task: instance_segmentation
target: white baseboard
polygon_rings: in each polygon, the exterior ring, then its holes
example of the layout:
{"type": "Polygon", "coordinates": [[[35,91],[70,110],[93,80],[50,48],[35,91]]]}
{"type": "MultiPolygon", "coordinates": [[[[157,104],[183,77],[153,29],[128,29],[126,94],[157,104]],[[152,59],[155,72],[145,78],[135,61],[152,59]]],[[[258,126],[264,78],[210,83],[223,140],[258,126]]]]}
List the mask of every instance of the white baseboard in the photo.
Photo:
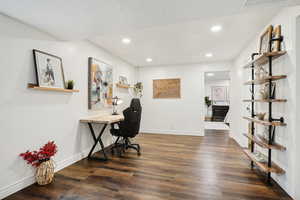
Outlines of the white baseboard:
{"type": "Polygon", "coordinates": [[[139,131],[142,133],[160,134],[179,135],[194,136],[204,136],[204,132],[202,131],[188,131],[172,130],[152,130],[147,129],[139,131]]]}
{"type": "MultiPolygon", "coordinates": [[[[17,181],[14,183],[9,185],[2,188],[0,188],[0,199],[2,199],[10,195],[27,187],[35,183],[36,182],[34,173],[33,175],[26,177],[22,178],[21,180],[17,181]]],[[[66,167],[71,165],[76,162],[86,157],[87,157],[89,150],[88,148],[87,150],[85,150],[80,153],[74,155],[64,160],[57,162],[55,168],[55,172],[56,172],[66,167]]]]}

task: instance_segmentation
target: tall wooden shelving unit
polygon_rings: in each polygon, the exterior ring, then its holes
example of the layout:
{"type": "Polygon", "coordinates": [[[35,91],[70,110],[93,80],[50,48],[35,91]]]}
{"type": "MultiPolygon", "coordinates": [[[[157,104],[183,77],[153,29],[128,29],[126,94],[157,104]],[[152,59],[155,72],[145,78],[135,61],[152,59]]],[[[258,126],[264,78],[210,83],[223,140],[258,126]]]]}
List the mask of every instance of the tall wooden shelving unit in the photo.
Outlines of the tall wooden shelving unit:
{"type": "MultiPolygon", "coordinates": [[[[251,161],[251,166],[253,169],[254,164],[260,168],[263,172],[267,173],[267,180],[270,184],[271,178],[271,173],[282,174],[286,172],[272,161],[272,150],[283,151],[287,148],[281,145],[275,142],[275,132],[277,126],[287,126],[284,122],[284,118],[282,117],[278,119],[273,118],[272,111],[273,103],[284,103],[288,100],[284,99],[280,99],[272,98],[272,82],[283,79],[287,77],[286,75],[278,75],[274,76],[272,70],[274,60],[286,54],[286,51],[278,51],[276,52],[272,52],[260,54],[254,52],[251,56],[252,60],[243,67],[246,69],[251,69],[251,81],[244,82],[244,85],[251,85],[251,99],[244,100],[244,102],[251,102],[251,117],[245,117],[243,118],[251,122],[251,135],[244,134],[251,142],[250,149],[247,148],[243,149],[244,152],[251,161]],[[256,118],[255,111],[255,103],[268,103],[268,120],[260,120],[256,118]],[[265,99],[255,99],[255,85],[262,85],[268,83],[269,85],[269,98],[265,99]],[[255,144],[265,149],[267,149],[268,153],[267,158],[267,162],[259,162],[254,155],[255,149],[255,144]],[[268,64],[268,76],[262,79],[255,79],[255,69],[259,66],[268,64]],[[255,134],[255,129],[254,124],[259,124],[264,126],[268,126],[268,140],[263,137],[255,134]]],[[[271,48],[273,41],[282,41],[283,37],[276,38],[269,40],[271,48]]]]}

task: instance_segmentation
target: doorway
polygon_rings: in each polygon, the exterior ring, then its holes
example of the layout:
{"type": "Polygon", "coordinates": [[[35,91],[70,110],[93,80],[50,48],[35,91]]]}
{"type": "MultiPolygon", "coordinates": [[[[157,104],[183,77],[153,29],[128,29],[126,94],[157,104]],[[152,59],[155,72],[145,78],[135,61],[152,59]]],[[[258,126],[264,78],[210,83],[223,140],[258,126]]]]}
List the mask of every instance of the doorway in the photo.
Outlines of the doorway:
{"type": "MultiPolygon", "coordinates": [[[[228,131],[229,129],[228,117],[230,108],[230,90],[229,92],[230,84],[230,71],[210,71],[204,73],[205,95],[204,103],[205,109],[205,113],[204,124],[205,130],[213,130],[228,131]]],[[[216,133],[219,131],[215,131],[216,133]]]]}

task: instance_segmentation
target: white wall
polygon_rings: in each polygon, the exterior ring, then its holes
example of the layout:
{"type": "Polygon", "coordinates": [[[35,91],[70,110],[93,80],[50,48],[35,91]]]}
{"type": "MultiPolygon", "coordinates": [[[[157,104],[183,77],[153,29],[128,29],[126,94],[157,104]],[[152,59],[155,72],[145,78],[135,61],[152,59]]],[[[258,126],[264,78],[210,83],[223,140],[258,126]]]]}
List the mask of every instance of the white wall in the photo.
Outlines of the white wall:
{"type": "MultiPolygon", "coordinates": [[[[296,103],[298,99],[296,99],[296,73],[300,70],[296,70],[295,47],[295,41],[296,33],[295,29],[296,25],[296,18],[300,13],[300,6],[296,7],[283,9],[269,24],[277,25],[282,24],[282,33],[284,37],[284,49],[287,50],[287,54],[274,62],[273,71],[273,75],[285,74],[289,77],[285,80],[279,81],[277,85],[277,98],[285,98],[289,101],[286,103],[274,103],[273,116],[276,117],[284,116],[287,127],[281,127],[277,128],[276,137],[276,141],[287,147],[287,152],[273,151],[272,157],[277,164],[286,170],[286,174],[279,176],[272,174],[272,176],[279,184],[283,188],[293,197],[300,200],[300,196],[298,191],[299,181],[296,177],[299,177],[299,166],[294,165],[298,159],[300,142],[298,135],[298,130],[296,124],[296,103]]],[[[231,95],[231,136],[237,140],[240,145],[245,146],[247,145],[247,139],[241,135],[247,131],[247,123],[245,120],[241,120],[243,116],[249,116],[245,108],[246,108],[247,103],[242,103],[242,99],[250,99],[250,93],[248,87],[241,84],[250,78],[250,70],[245,70],[241,68],[249,59],[252,52],[257,52],[260,33],[254,40],[249,42],[249,45],[242,51],[240,55],[235,61],[235,65],[231,75],[231,91],[244,91],[242,92],[234,92],[234,95],[231,95]]],[[[267,104],[256,104],[256,111],[267,111],[267,104]]],[[[261,126],[256,126],[259,133],[261,130],[261,126]]]]}
{"type": "Polygon", "coordinates": [[[211,71],[220,71],[229,70],[231,63],[215,63],[213,64],[183,65],[181,66],[168,66],[146,67],[139,68],[139,81],[143,82],[144,88],[144,95],[142,99],[143,111],[143,115],[141,125],[141,131],[147,133],[159,133],[174,134],[195,135],[204,136],[204,125],[203,121],[205,113],[205,109],[204,98],[205,94],[204,81],[204,72],[211,71]],[[181,78],[181,99],[153,99],[153,94],[152,79],[163,79],[166,78],[181,78]]]}
{"type": "MultiPolygon", "coordinates": [[[[111,64],[114,68],[114,80],[118,82],[118,75],[126,75],[131,83],[135,83],[136,70],[135,68],[86,41],[70,42],[61,42],[50,36],[6,17],[0,15],[0,83],[1,87],[0,108],[1,112],[0,117],[0,123],[2,138],[0,141],[1,163],[0,168],[0,199],[34,182],[34,172],[31,166],[27,165],[18,155],[28,149],[32,150],[37,149],[50,140],[54,140],[58,146],[58,152],[54,159],[57,164],[57,169],[60,169],[80,159],[85,156],[93,143],[87,126],[79,124],[79,119],[84,116],[111,112],[111,109],[102,110],[97,112],[89,112],[87,108],[88,66],[88,57],[94,57],[111,64]],[[81,91],[78,93],[70,94],[40,91],[34,91],[27,88],[27,83],[31,82],[35,82],[35,77],[32,50],[34,48],[62,57],[66,79],[74,79],[76,84],[75,87],[81,91]]],[[[125,102],[122,107],[128,106],[130,99],[129,91],[114,88],[115,94],[121,97],[125,102]]],[[[104,141],[106,146],[112,143],[113,139],[107,132],[104,141]]],[[[98,125],[97,133],[100,127],[98,125]]]]}

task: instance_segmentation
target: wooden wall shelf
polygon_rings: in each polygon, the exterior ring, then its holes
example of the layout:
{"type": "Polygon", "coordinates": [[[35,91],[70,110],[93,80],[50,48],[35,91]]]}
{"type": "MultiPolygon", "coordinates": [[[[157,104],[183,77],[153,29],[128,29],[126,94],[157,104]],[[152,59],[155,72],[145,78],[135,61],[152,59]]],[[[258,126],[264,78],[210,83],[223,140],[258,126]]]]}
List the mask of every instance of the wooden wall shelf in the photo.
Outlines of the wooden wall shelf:
{"type": "Polygon", "coordinates": [[[267,103],[272,102],[279,102],[280,103],[287,102],[287,99],[253,99],[255,100],[245,99],[247,100],[243,100],[243,102],[260,102],[264,103],[265,102],[267,103]]]}
{"type": "Polygon", "coordinates": [[[257,137],[255,136],[244,134],[243,135],[255,143],[264,148],[269,149],[273,149],[283,151],[287,150],[285,149],[287,148],[279,144],[275,143],[274,143],[271,145],[269,145],[266,139],[261,136],[258,135],[257,137]]]}
{"type": "Polygon", "coordinates": [[[260,162],[256,160],[255,156],[251,153],[249,149],[243,149],[243,151],[249,159],[255,163],[261,170],[268,173],[269,172],[275,173],[278,174],[284,174],[285,172],[285,171],[273,162],[272,161],[271,168],[270,166],[269,168],[267,163],[260,162]]]}
{"type": "Polygon", "coordinates": [[[129,85],[124,84],[116,83],[116,87],[126,89],[128,89],[132,87],[129,85]]]}
{"type": "Polygon", "coordinates": [[[34,84],[30,83],[28,84],[28,88],[35,90],[48,91],[60,92],[71,93],[75,93],[80,91],[78,90],[76,90],[72,89],[74,90],[66,89],[56,88],[40,87],[34,84]]]}
{"type": "Polygon", "coordinates": [[[268,122],[270,121],[261,120],[253,118],[247,117],[242,117],[245,119],[252,122],[267,126],[286,126],[286,123],[283,123],[278,121],[268,122]]]}
{"type": "Polygon", "coordinates": [[[280,57],[281,56],[286,54],[286,51],[280,51],[276,52],[273,52],[265,53],[261,55],[252,61],[248,63],[243,67],[246,68],[252,68],[253,64],[255,67],[258,66],[263,65],[268,63],[269,61],[269,57],[272,57],[273,60],[280,57]]]}
{"type": "Polygon", "coordinates": [[[256,79],[249,81],[245,82],[244,85],[253,85],[251,84],[257,85],[264,84],[270,81],[271,79],[271,81],[275,81],[279,80],[284,79],[288,76],[284,75],[278,75],[276,76],[268,76],[263,79],[256,79]]]}

